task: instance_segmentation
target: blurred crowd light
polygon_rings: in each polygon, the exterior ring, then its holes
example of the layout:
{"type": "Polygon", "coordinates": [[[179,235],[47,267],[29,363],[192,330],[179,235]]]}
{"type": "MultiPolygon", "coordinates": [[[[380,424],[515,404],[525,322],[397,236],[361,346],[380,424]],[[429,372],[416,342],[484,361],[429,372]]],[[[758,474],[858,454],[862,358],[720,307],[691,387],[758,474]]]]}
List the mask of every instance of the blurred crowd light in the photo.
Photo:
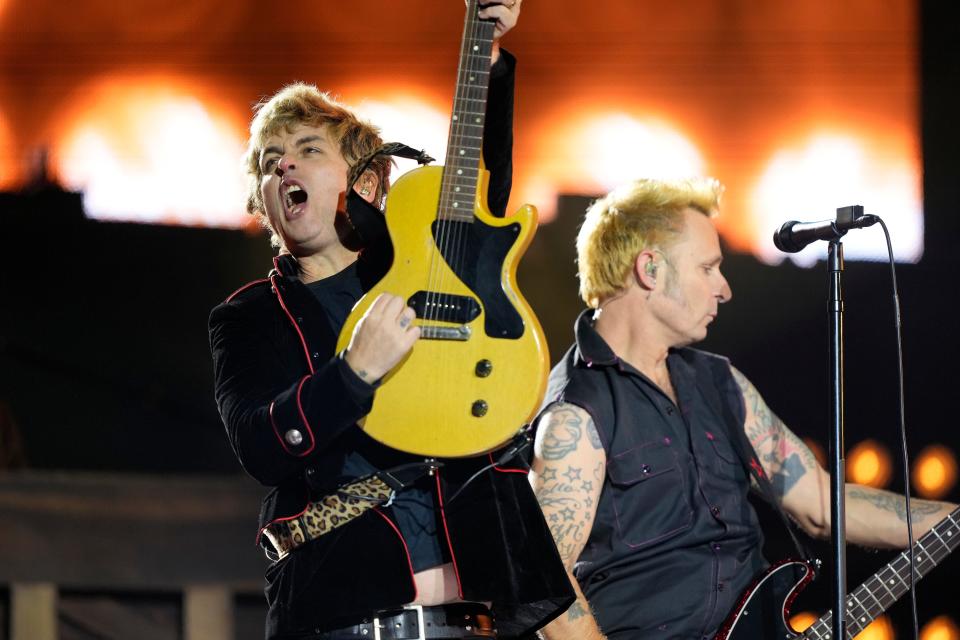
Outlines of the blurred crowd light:
{"type": "Polygon", "coordinates": [[[932,445],[922,450],[917,456],[913,464],[912,477],[913,485],[916,491],[920,496],[930,499],[936,499],[943,498],[953,490],[957,481],[957,464],[956,457],[952,450],[942,445],[932,445]]]}
{"type": "Polygon", "coordinates": [[[856,445],[847,452],[846,460],[848,480],[859,484],[877,488],[884,488],[888,486],[892,476],[893,468],[891,456],[887,448],[879,442],[868,439],[856,445]]]}
{"type": "Polygon", "coordinates": [[[957,624],[950,616],[942,615],[933,619],[923,626],[920,632],[919,640],[960,640],[960,628],[957,624]]]}
{"type": "Polygon", "coordinates": [[[790,625],[796,632],[802,632],[808,629],[813,623],[817,621],[818,617],[814,612],[805,611],[792,615],[789,620],[790,625]]]}

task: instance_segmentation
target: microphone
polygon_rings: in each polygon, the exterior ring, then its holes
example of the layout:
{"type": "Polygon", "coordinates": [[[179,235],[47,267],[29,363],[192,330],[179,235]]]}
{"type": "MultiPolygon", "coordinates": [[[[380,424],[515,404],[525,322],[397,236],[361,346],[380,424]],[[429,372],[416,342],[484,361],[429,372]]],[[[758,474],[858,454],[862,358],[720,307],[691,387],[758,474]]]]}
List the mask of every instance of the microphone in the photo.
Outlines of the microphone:
{"type": "Polygon", "coordinates": [[[879,220],[876,215],[863,215],[863,206],[855,205],[837,209],[837,219],[811,222],[787,221],[773,234],[773,240],[776,247],[780,250],[787,253],[797,253],[813,242],[820,240],[832,241],[841,238],[848,230],[867,227],[874,224],[879,220]]]}

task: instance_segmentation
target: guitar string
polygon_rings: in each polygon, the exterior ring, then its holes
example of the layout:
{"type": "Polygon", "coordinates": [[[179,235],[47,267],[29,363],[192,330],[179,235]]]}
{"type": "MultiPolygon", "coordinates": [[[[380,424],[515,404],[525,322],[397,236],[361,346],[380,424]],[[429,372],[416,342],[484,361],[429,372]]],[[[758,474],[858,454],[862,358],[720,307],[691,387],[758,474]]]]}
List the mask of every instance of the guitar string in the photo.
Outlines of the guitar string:
{"type": "MultiPolygon", "coordinates": [[[[459,226],[455,216],[456,191],[450,187],[459,182],[459,176],[463,175],[463,169],[456,160],[456,151],[462,139],[459,133],[464,125],[464,115],[467,107],[464,101],[462,82],[464,74],[469,73],[471,60],[470,49],[472,45],[475,29],[477,6],[476,0],[469,0],[467,8],[467,13],[461,52],[461,62],[458,71],[458,85],[456,89],[453,110],[456,119],[451,123],[447,155],[441,187],[441,214],[438,218],[436,240],[440,253],[440,257],[434,256],[437,266],[430,291],[435,291],[430,309],[432,320],[442,319],[443,292],[448,289],[450,277],[448,269],[444,268],[445,257],[451,267],[456,268],[458,260],[452,253],[454,246],[452,237],[459,226]]],[[[436,362],[434,373],[439,381],[446,378],[445,373],[453,356],[446,349],[447,353],[436,362]]],[[[444,431],[448,426],[449,416],[444,415],[442,427],[444,431]]]]}
{"type": "MultiPolygon", "coordinates": [[[[436,218],[436,228],[431,230],[437,251],[431,253],[431,265],[426,292],[426,317],[428,321],[428,328],[436,322],[439,316],[439,307],[443,281],[443,258],[446,247],[449,212],[451,208],[450,195],[446,189],[453,177],[455,169],[453,165],[451,151],[459,110],[459,86],[455,92],[453,107],[453,118],[449,130],[447,155],[441,177],[441,186],[438,204],[438,214],[436,218]]],[[[475,10],[476,0],[470,0],[468,4],[464,37],[461,43],[460,69],[458,67],[458,80],[462,73],[462,68],[469,46],[468,37],[471,14],[475,10]]]]}
{"type": "MultiPolygon", "coordinates": [[[[909,561],[906,549],[894,559],[848,596],[847,605],[848,613],[853,613],[856,607],[850,605],[851,600],[862,609],[862,613],[850,618],[847,631],[849,636],[858,634],[881,613],[885,611],[910,589],[903,577],[904,571],[909,571],[909,561]],[[886,603],[880,601],[873,592],[876,588],[870,586],[871,582],[879,582],[892,597],[891,601],[886,603]],[[899,592],[895,595],[886,585],[886,581],[879,578],[884,571],[891,571],[898,580],[894,587],[899,592]],[[862,604],[860,597],[864,591],[878,603],[879,611],[872,611],[862,604]],[[861,622],[862,614],[869,616],[868,620],[861,622]]],[[[944,533],[950,532],[951,538],[954,531],[947,523],[955,527],[956,532],[960,533],[960,528],[953,520],[953,515],[960,511],[956,510],[919,540],[914,546],[921,549],[916,580],[920,579],[935,567],[953,551],[957,544],[949,545],[940,534],[940,528],[944,527],[944,533]],[[936,549],[931,548],[934,541],[940,543],[936,549]]],[[[816,639],[828,638],[832,628],[832,610],[822,617],[804,632],[801,637],[810,638],[811,633],[816,634],[816,639]],[[825,626],[828,635],[821,635],[825,626]]]]}

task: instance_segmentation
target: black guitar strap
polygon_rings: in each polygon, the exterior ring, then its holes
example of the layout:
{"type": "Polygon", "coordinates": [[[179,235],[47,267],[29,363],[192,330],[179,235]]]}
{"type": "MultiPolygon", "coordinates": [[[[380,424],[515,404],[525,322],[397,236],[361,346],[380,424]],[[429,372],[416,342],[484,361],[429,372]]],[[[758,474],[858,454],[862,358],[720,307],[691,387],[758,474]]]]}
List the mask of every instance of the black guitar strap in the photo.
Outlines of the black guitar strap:
{"type": "Polygon", "coordinates": [[[780,501],[777,497],[773,487],[743,429],[744,416],[737,416],[731,408],[743,405],[742,394],[729,371],[729,362],[718,358],[711,368],[713,376],[712,384],[699,386],[720,410],[727,426],[729,438],[748,476],[754,479],[761,493],[778,514],[800,558],[814,564],[812,555],[796,534],[794,525],[785,512],[780,501]]]}

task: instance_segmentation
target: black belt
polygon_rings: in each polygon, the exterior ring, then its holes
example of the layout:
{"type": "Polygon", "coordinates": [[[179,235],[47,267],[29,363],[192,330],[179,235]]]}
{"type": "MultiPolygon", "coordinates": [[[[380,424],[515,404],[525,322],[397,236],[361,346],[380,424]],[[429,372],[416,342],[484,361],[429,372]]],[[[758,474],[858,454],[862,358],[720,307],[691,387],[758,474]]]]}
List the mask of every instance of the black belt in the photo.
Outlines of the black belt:
{"type": "Polygon", "coordinates": [[[403,640],[497,638],[492,615],[488,607],[478,603],[455,603],[446,605],[428,606],[411,605],[400,609],[379,612],[355,624],[310,635],[309,640],[403,640]]]}

